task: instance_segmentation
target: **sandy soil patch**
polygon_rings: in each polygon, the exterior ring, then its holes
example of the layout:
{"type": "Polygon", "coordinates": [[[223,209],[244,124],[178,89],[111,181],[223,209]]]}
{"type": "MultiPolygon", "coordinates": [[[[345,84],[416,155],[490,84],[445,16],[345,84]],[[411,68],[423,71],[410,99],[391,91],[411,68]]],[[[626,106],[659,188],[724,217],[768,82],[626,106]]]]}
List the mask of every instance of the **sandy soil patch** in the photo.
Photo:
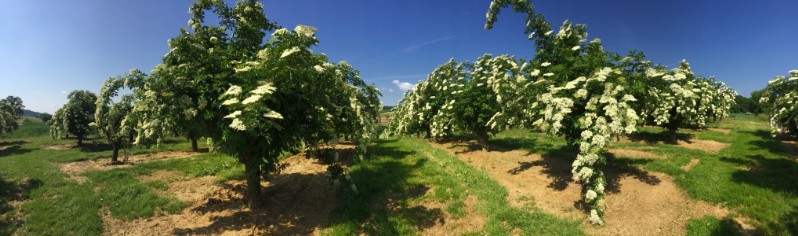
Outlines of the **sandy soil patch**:
{"type": "MultiPolygon", "coordinates": [[[[400,195],[393,192],[388,192],[377,198],[370,204],[373,210],[387,209],[392,214],[409,213],[417,229],[424,235],[460,235],[465,233],[478,231],[482,229],[486,222],[485,218],[474,209],[477,199],[474,195],[469,195],[464,201],[464,205],[465,215],[459,218],[456,218],[445,210],[450,202],[439,202],[432,197],[422,202],[408,204],[408,206],[404,206],[397,200],[400,195]]],[[[412,198],[418,198],[430,194],[434,194],[434,190],[423,186],[410,187],[407,197],[412,198]]],[[[372,222],[368,221],[365,224],[368,228],[372,222]]]]}
{"type": "Polygon", "coordinates": [[[64,145],[59,145],[47,146],[43,147],[46,149],[53,150],[63,150],[72,149],[78,147],[78,145],[74,144],[62,144],[64,145]]]}
{"type": "MultiPolygon", "coordinates": [[[[301,235],[318,234],[319,229],[326,226],[329,215],[336,203],[336,187],[331,185],[325,173],[327,166],[300,154],[283,160],[289,165],[280,174],[272,176],[269,181],[262,181],[267,204],[266,208],[252,211],[247,205],[243,195],[246,190],[245,182],[241,180],[229,181],[221,185],[214,185],[215,177],[211,176],[195,178],[188,178],[169,183],[167,193],[189,203],[189,206],[180,213],[172,215],[161,214],[151,218],[126,221],[113,218],[106,211],[102,211],[105,232],[104,235],[275,235],[301,235]]],[[[153,175],[171,178],[175,173],[161,172],[153,172],[153,175]]],[[[158,177],[141,177],[145,179],[155,179],[158,177]]]]}
{"type": "Polygon", "coordinates": [[[0,202],[0,208],[9,207],[4,209],[0,209],[0,226],[4,226],[16,228],[21,228],[24,224],[24,220],[27,214],[23,212],[21,206],[29,201],[30,201],[30,191],[39,187],[43,184],[39,179],[32,179],[25,177],[18,183],[12,183],[6,186],[9,189],[4,189],[11,195],[3,196],[8,201],[4,203],[0,202]]]}
{"type": "Polygon", "coordinates": [[[138,164],[154,160],[177,158],[182,158],[200,154],[200,153],[188,151],[168,151],[166,152],[153,153],[147,154],[131,155],[127,157],[127,161],[122,155],[118,158],[123,161],[123,163],[115,164],[116,163],[111,163],[110,158],[105,158],[96,160],[92,160],[64,163],[55,163],[56,166],[63,172],[69,175],[69,177],[81,183],[85,182],[86,178],[81,174],[87,171],[106,170],[123,167],[127,167],[138,164]]]}
{"type": "Polygon", "coordinates": [[[619,157],[623,157],[639,159],[657,159],[666,158],[666,157],[653,153],[645,151],[629,149],[611,149],[607,151],[614,155],[619,157]]]}
{"type": "Polygon", "coordinates": [[[545,212],[566,218],[583,220],[583,228],[588,234],[603,235],[684,235],[686,231],[686,221],[691,218],[699,218],[707,215],[722,217],[729,213],[726,209],[701,201],[691,199],[674,183],[673,178],[665,174],[643,171],[631,166],[609,166],[605,172],[608,181],[606,202],[607,206],[604,226],[596,227],[590,225],[586,220],[587,216],[581,196],[580,185],[572,181],[571,166],[573,158],[542,155],[518,150],[496,151],[489,152],[469,150],[462,150],[469,145],[451,144],[432,144],[447,150],[468,163],[485,170],[508,190],[510,203],[519,208],[523,202],[522,197],[528,196],[534,197],[535,205],[545,212]]]}
{"type": "Polygon", "coordinates": [[[686,165],[681,167],[681,169],[686,170],[684,171],[688,171],[690,170],[696,165],[700,162],[700,159],[691,159],[691,161],[687,164],[686,165]]]}
{"type": "Polygon", "coordinates": [[[724,143],[712,140],[693,139],[688,141],[679,140],[678,143],[679,146],[687,148],[701,150],[712,153],[717,153],[730,146],[730,143],[724,143]]]}
{"type": "Polygon", "coordinates": [[[443,215],[439,220],[434,221],[434,224],[427,228],[423,229],[422,234],[427,235],[459,235],[470,232],[480,231],[487,222],[485,218],[480,214],[475,212],[474,205],[476,204],[477,198],[470,194],[464,202],[465,206],[465,215],[459,218],[456,218],[443,209],[446,209],[447,204],[434,201],[425,202],[418,205],[430,209],[440,209],[443,215]]]}
{"type": "MultiPolygon", "coordinates": [[[[676,144],[681,147],[691,149],[700,150],[712,153],[717,153],[730,146],[730,144],[716,141],[712,140],[692,139],[679,139],[676,144]]],[[[631,138],[627,137],[621,137],[620,140],[622,142],[648,143],[669,144],[673,144],[660,139],[659,138],[663,137],[658,137],[658,139],[647,139],[638,137],[631,138]]]]}
{"type": "Polygon", "coordinates": [[[793,156],[793,157],[798,156],[798,142],[790,140],[782,140],[780,142],[787,152],[788,153],[793,156]]]}
{"type": "Polygon", "coordinates": [[[724,134],[730,134],[731,130],[730,129],[716,128],[708,128],[707,130],[712,132],[716,132],[724,134]]]}
{"type": "Polygon", "coordinates": [[[135,176],[138,181],[143,183],[161,180],[169,182],[173,182],[172,180],[180,179],[185,177],[184,175],[179,172],[175,171],[156,170],[156,171],[151,172],[150,175],[135,176]]]}

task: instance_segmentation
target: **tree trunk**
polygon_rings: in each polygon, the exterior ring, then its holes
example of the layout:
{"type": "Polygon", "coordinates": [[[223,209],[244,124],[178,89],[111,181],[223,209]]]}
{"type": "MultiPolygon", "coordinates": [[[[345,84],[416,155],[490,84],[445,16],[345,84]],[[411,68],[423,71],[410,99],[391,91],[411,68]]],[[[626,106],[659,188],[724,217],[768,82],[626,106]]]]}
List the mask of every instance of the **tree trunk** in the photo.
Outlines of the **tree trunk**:
{"type": "Polygon", "coordinates": [[[191,137],[190,140],[191,138],[192,151],[196,151],[195,152],[199,151],[197,142],[197,138],[195,137],[191,137]]]}
{"type": "Polygon", "coordinates": [[[263,206],[263,200],[260,181],[260,165],[255,161],[251,159],[255,158],[247,158],[245,166],[245,170],[247,181],[248,202],[251,209],[255,209],[259,208],[263,206]]]}
{"type": "Polygon", "coordinates": [[[674,125],[673,125],[669,127],[670,142],[673,144],[677,144],[678,142],[678,127],[674,125]]]}
{"type": "Polygon", "coordinates": [[[80,146],[83,144],[83,137],[84,139],[83,135],[77,135],[77,140],[78,138],[77,145],[80,146]]]}
{"type": "Polygon", "coordinates": [[[113,164],[118,163],[118,157],[120,146],[119,144],[115,142],[116,143],[112,143],[113,148],[113,152],[111,160],[112,165],[113,164]]]}
{"type": "Polygon", "coordinates": [[[489,142],[489,135],[486,133],[481,133],[477,134],[478,138],[478,142],[481,148],[481,150],[485,151],[489,151],[488,140],[489,142]]]}

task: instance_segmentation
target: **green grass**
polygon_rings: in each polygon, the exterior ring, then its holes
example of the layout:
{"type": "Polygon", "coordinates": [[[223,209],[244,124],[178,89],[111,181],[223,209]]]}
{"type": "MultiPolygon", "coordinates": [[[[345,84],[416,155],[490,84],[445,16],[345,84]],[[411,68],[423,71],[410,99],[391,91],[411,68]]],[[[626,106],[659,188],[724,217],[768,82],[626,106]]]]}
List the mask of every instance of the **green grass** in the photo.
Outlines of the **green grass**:
{"type": "MultiPolygon", "coordinates": [[[[75,143],[74,139],[52,140],[47,125],[29,118],[20,129],[0,141],[8,148],[0,151],[0,235],[99,235],[102,231],[100,208],[106,208],[116,217],[123,219],[147,218],[158,212],[172,213],[180,211],[187,205],[171,196],[157,194],[167,189],[171,180],[140,181],[136,178],[160,170],[176,171],[189,178],[201,176],[217,176],[219,181],[243,178],[243,167],[233,158],[225,155],[208,153],[186,158],[154,161],[112,170],[86,173],[87,181],[81,185],[60,172],[53,163],[109,158],[111,152],[110,147],[102,145],[87,145],[81,148],[65,150],[51,150],[42,147],[75,143]],[[16,210],[9,203],[21,200],[26,202],[16,210]]],[[[581,235],[580,222],[564,220],[542,213],[534,207],[534,199],[526,199],[528,207],[521,209],[510,207],[507,201],[507,191],[486,173],[463,162],[459,159],[418,139],[402,138],[381,141],[369,151],[374,157],[351,167],[350,172],[358,189],[357,195],[343,184],[338,197],[339,204],[331,215],[329,228],[323,231],[328,235],[348,235],[364,233],[371,235],[419,235],[447,215],[455,219],[477,215],[484,218],[486,223],[482,229],[466,235],[508,235],[517,230],[529,235],[581,235]],[[467,201],[470,195],[475,201],[467,201]]],[[[654,142],[614,143],[611,148],[644,149],[669,158],[646,160],[613,157],[614,165],[660,172],[673,176],[677,184],[693,198],[725,206],[732,211],[732,217],[741,216],[747,219],[764,234],[775,235],[798,234],[798,163],[779,141],[771,137],[765,118],[760,116],[735,115],[712,127],[732,130],[729,134],[709,131],[690,131],[688,137],[730,143],[730,147],[717,154],[654,142]],[[690,171],[680,169],[692,159],[701,159],[690,171]]],[[[506,148],[521,149],[552,156],[572,156],[575,150],[566,146],[563,138],[522,130],[509,130],[494,136],[492,143],[506,148]]],[[[688,220],[688,235],[738,235],[734,221],[729,218],[704,217],[688,220]]],[[[179,138],[167,139],[158,149],[132,148],[127,151],[132,154],[189,149],[189,143],[179,138]]],[[[639,135],[646,138],[661,138],[663,130],[655,127],[643,127],[639,135]]]]}
{"type": "MultiPolygon", "coordinates": [[[[747,115],[735,115],[715,125],[715,127],[732,130],[729,134],[710,131],[699,131],[690,138],[713,140],[731,144],[719,153],[711,153],[698,150],[693,150],[667,144],[656,144],[618,143],[611,145],[616,148],[635,148],[643,146],[655,147],[648,151],[669,157],[664,159],[657,159],[641,164],[644,169],[665,173],[674,177],[677,184],[693,198],[725,206],[731,209],[734,215],[740,215],[753,220],[754,226],[764,234],[775,235],[798,234],[798,164],[777,139],[772,138],[768,127],[762,117],[747,115]],[[680,169],[692,159],[700,159],[700,162],[689,171],[680,169]]],[[[727,235],[733,222],[727,219],[721,220],[710,218],[691,220],[688,227],[691,235],[727,235]]],[[[665,131],[658,128],[648,127],[643,131],[652,134],[658,134],[665,131]]]]}
{"type": "MultiPolygon", "coordinates": [[[[101,219],[97,212],[99,205],[90,186],[86,185],[79,185],[74,181],[70,180],[53,165],[47,161],[49,152],[41,152],[36,145],[45,142],[50,137],[20,140],[12,138],[5,141],[9,142],[18,143],[0,153],[0,178],[12,188],[17,190],[18,200],[28,200],[21,208],[21,214],[14,217],[20,218],[24,217],[23,224],[12,225],[8,228],[4,228],[4,233],[16,230],[21,227],[17,233],[35,235],[98,235],[102,229],[101,219]]],[[[11,216],[14,211],[0,211],[0,215],[11,216]]],[[[19,131],[25,130],[29,127],[23,126],[19,131]]],[[[3,201],[0,205],[8,203],[3,201]]]]}
{"type": "MultiPolygon", "coordinates": [[[[729,135],[714,132],[699,132],[696,137],[730,143],[729,147],[716,154],[695,150],[689,150],[671,145],[654,145],[654,152],[670,156],[666,159],[658,159],[644,165],[646,169],[666,173],[674,177],[677,184],[684,189],[693,198],[729,207],[736,213],[753,220],[756,227],[760,229],[766,234],[798,234],[796,213],[798,208],[798,163],[776,139],[771,138],[769,128],[759,117],[741,115],[720,122],[719,127],[733,129],[729,135]],[[697,158],[701,161],[689,171],[679,169],[693,158],[697,158]]],[[[712,223],[709,227],[717,227],[711,231],[723,230],[724,225],[712,223]]]]}
{"type": "MultiPolygon", "coordinates": [[[[27,119],[25,123],[8,137],[0,140],[7,148],[0,150],[0,235],[9,235],[13,233],[23,235],[99,235],[102,231],[102,221],[98,211],[103,207],[107,207],[115,217],[126,219],[148,217],[159,211],[168,212],[178,212],[187,205],[170,196],[159,196],[153,191],[163,190],[167,187],[165,182],[140,183],[135,176],[148,174],[155,170],[170,170],[182,172],[189,176],[216,175],[221,180],[242,178],[243,166],[237,165],[235,159],[229,156],[213,154],[204,154],[188,158],[154,161],[128,168],[122,168],[106,171],[85,173],[89,180],[81,185],[58,170],[54,163],[77,161],[110,157],[111,151],[110,146],[100,145],[90,145],[90,140],[85,147],[65,150],[51,150],[43,147],[76,143],[74,139],[55,140],[49,137],[49,128],[46,124],[34,119],[27,119]],[[24,201],[18,212],[9,205],[11,201],[24,201]]],[[[167,139],[159,148],[133,148],[127,151],[132,154],[159,152],[169,150],[185,150],[190,148],[190,144],[185,140],[178,138],[167,139]]]]}
{"type": "Polygon", "coordinates": [[[719,220],[713,217],[707,217],[700,219],[690,219],[687,224],[688,232],[688,236],[702,236],[706,235],[719,236],[731,236],[742,235],[737,228],[735,224],[731,219],[727,219],[719,220]]]}
{"type": "Polygon", "coordinates": [[[116,169],[109,171],[105,171],[91,172],[86,174],[89,179],[91,185],[97,188],[97,197],[103,206],[107,207],[114,217],[122,219],[130,219],[145,218],[153,216],[155,212],[159,210],[171,213],[179,212],[187,204],[172,198],[158,196],[153,190],[153,188],[139,182],[130,171],[123,169],[116,169]]]}
{"type": "MultiPolygon", "coordinates": [[[[754,226],[762,233],[772,235],[798,234],[798,163],[777,139],[771,138],[765,117],[740,114],[733,114],[733,116],[711,126],[716,128],[731,129],[729,134],[705,130],[679,130],[686,133],[680,138],[712,140],[732,144],[727,148],[718,153],[684,148],[675,145],[659,143],[667,138],[665,130],[657,127],[642,127],[636,137],[648,141],[640,142],[612,143],[611,148],[645,149],[645,150],[668,158],[650,160],[632,159],[617,156],[611,163],[665,173],[674,177],[677,184],[693,198],[725,206],[731,209],[734,215],[739,215],[754,221],[754,226]],[[689,171],[680,169],[692,160],[700,158],[700,162],[689,171]]],[[[560,156],[573,156],[575,151],[567,147],[563,139],[545,134],[523,130],[509,130],[496,135],[491,143],[507,148],[528,150],[532,152],[560,156]]],[[[688,227],[690,235],[725,235],[729,232],[737,232],[732,220],[726,219],[720,220],[711,217],[700,219],[691,219],[688,227]]]]}
{"type": "Polygon", "coordinates": [[[372,160],[353,166],[350,172],[359,190],[358,195],[351,191],[341,191],[339,195],[340,204],[331,215],[331,226],[324,233],[328,235],[352,235],[362,233],[373,235],[415,235],[442,219],[445,210],[455,218],[464,216],[466,212],[464,201],[472,194],[476,199],[473,208],[474,214],[478,214],[486,219],[486,223],[481,231],[471,233],[477,235],[508,235],[515,229],[519,229],[528,235],[583,235],[579,227],[580,222],[563,220],[543,213],[536,209],[531,211],[510,207],[506,199],[508,192],[484,171],[476,169],[444,151],[430,146],[423,141],[410,138],[402,138],[395,140],[383,140],[370,151],[375,156],[372,160]],[[444,209],[428,208],[417,203],[432,201],[446,204],[444,209]],[[398,209],[389,209],[384,205],[387,197],[398,205],[398,209]],[[424,194],[430,190],[432,194],[424,194]]]}

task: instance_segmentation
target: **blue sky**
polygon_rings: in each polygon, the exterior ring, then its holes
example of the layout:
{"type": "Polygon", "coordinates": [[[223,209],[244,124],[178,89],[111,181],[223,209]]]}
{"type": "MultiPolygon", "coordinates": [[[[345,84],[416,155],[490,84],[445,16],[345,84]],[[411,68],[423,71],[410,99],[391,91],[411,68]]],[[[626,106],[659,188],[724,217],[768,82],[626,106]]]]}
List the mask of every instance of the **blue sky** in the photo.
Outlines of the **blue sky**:
{"type": "MultiPolygon", "coordinates": [[[[65,1],[22,1],[0,0],[0,74],[0,96],[20,96],[29,110],[51,113],[66,102],[66,93],[80,88],[97,92],[103,80],[134,68],[150,71],[168,50],[166,42],[187,25],[189,1],[164,1],[160,0],[120,1],[83,0],[65,1]]],[[[798,67],[798,1],[718,1],[546,0],[533,1],[538,11],[557,27],[566,19],[587,25],[590,39],[600,37],[606,50],[622,53],[632,49],[643,50],[653,62],[674,66],[682,59],[688,59],[697,74],[717,77],[745,96],[754,90],[763,88],[770,79],[798,67]]],[[[488,0],[452,0],[448,1],[410,0],[375,1],[369,0],[325,1],[319,0],[275,0],[264,2],[267,16],[290,30],[298,23],[316,27],[320,45],[313,51],[326,53],[333,61],[345,60],[361,71],[364,81],[375,83],[384,92],[383,102],[387,105],[394,105],[406,88],[422,79],[436,67],[450,58],[472,61],[484,53],[509,54],[527,58],[534,57],[533,43],[522,33],[524,23],[523,16],[506,9],[500,16],[495,28],[489,32],[483,29],[488,0]]]]}

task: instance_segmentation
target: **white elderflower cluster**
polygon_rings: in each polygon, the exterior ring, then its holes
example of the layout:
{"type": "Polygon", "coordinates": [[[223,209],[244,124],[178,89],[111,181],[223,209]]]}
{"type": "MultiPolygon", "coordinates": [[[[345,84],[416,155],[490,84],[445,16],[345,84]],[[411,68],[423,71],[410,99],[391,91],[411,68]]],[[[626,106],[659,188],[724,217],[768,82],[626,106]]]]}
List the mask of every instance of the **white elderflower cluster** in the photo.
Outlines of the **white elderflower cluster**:
{"type": "MultiPolygon", "coordinates": [[[[264,122],[261,121],[262,118],[273,119],[283,119],[282,115],[266,107],[264,103],[257,102],[275,92],[277,88],[271,83],[267,82],[245,93],[243,87],[236,85],[232,85],[221,95],[220,99],[225,99],[221,104],[234,111],[223,117],[226,119],[232,119],[231,123],[227,126],[235,130],[242,131],[246,131],[251,128],[257,130],[259,126],[264,125],[264,122]]],[[[259,66],[259,63],[246,62],[252,66],[259,66]]]]}
{"type": "Polygon", "coordinates": [[[646,105],[645,112],[658,126],[670,126],[674,127],[691,124],[700,127],[705,127],[707,122],[720,119],[728,116],[736,93],[721,82],[715,82],[713,78],[706,79],[695,77],[687,61],[682,60],[679,67],[669,71],[647,68],[646,75],[652,83],[666,86],[651,86],[647,92],[654,102],[646,105]]]}
{"type": "Polygon", "coordinates": [[[302,25],[297,25],[294,30],[299,36],[307,38],[314,38],[315,36],[314,37],[315,32],[317,29],[313,27],[302,25]]]}
{"type": "Polygon", "coordinates": [[[788,77],[782,76],[777,76],[774,80],[770,81],[763,94],[760,102],[765,110],[769,113],[770,117],[769,121],[773,136],[780,134],[789,134],[794,135],[798,133],[798,101],[798,74],[798,70],[790,70],[788,77]]]}
{"type": "Polygon", "coordinates": [[[553,134],[565,133],[567,135],[576,132],[579,136],[567,138],[578,145],[579,153],[572,165],[573,179],[586,185],[585,199],[592,207],[591,222],[597,224],[603,223],[600,216],[604,210],[604,188],[605,184],[604,175],[599,167],[606,162],[606,158],[601,153],[604,149],[615,136],[634,132],[639,118],[636,112],[628,103],[637,100],[625,91],[624,87],[616,84],[620,76],[617,70],[610,68],[603,68],[589,77],[580,77],[570,81],[561,87],[555,87],[549,88],[549,92],[540,96],[540,101],[544,106],[542,118],[537,123],[542,128],[553,134]],[[572,124],[564,124],[562,120],[574,120],[579,122],[572,124]]]}
{"type": "Polygon", "coordinates": [[[289,56],[295,53],[300,51],[301,49],[299,47],[295,46],[289,49],[284,51],[281,55],[281,59],[289,56]]]}

